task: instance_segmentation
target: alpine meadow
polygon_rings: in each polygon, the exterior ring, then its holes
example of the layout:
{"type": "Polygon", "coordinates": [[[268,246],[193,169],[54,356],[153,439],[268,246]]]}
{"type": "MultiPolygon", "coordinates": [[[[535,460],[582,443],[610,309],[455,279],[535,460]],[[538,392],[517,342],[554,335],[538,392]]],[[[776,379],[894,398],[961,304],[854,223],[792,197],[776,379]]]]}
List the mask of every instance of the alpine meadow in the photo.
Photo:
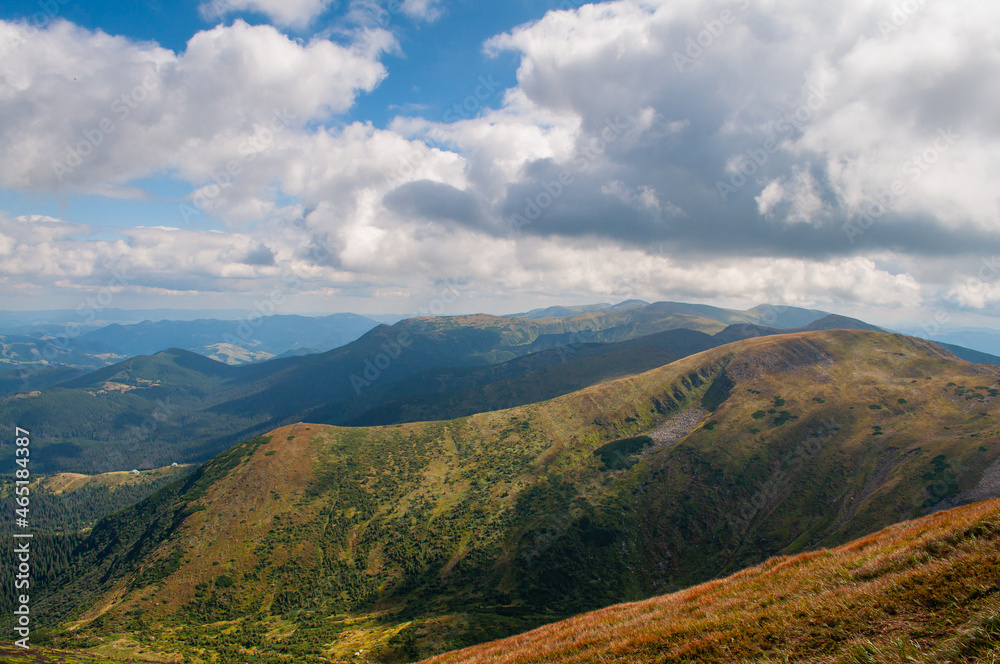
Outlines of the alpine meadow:
{"type": "Polygon", "coordinates": [[[467,0],[10,0],[0,7],[0,656],[8,664],[1000,664],[1000,124],[1000,5],[979,0],[512,0],[490,3],[467,0]]]}

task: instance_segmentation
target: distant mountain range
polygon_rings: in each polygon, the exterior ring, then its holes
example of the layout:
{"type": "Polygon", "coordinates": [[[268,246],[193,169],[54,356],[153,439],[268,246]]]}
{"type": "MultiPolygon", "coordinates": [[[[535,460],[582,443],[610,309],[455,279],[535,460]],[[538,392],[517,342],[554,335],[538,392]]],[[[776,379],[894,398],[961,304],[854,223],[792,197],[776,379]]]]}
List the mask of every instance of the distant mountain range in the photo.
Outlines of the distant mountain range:
{"type": "Polygon", "coordinates": [[[314,353],[327,351],[353,341],[379,324],[374,320],[353,314],[336,314],[322,317],[309,317],[290,315],[277,315],[239,321],[208,320],[143,322],[131,325],[110,325],[82,335],[79,340],[113,349],[128,356],[152,354],[173,347],[185,349],[232,364],[271,358],[282,354],[306,352],[314,353]]]}
{"type": "MultiPolygon", "coordinates": [[[[850,542],[890,524],[1000,494],[1000,368],[963,362],[931,342],[884,332],[821,328],[850,321],[818,319],[811,330],[773,334],[773,329],[736,322],[715,335],[750,337],[695,353],[671,363],[532,404],[448,420],[363,428],[293,423],[228,448],[190,475],[82,533],[65,562],[54,559],[31,607],[50,629],[50,645],[73,648],[118,643],[118,655],[271,662],[341,660],[403,662],[499,638],[586,611],[683,589],[770,559],[850,542]]],[[[851,638],[876,624],[897,631],[902,620],[939,626],[919,644],[938,644],[947,630],[935,621],[946,615],[964,625],[994,597],[996,520],[983,511],[936,517],[921,527],[957,526],[909,544],[864,540],[839,554],[807,554],[684,594],[707,613],[694,621],[707,634],[696,651],[666,638],[672,618],[638,627],[645,613],[615,625],[586,617],[593,630],[578,661],[600,661],[608,634],[677,648],[677,661],[734,661],[727,653],[753,662],[752,648],[797,639],[808,647],[853,652],[851,638]],[[846,580],[883,589],[875,606],[847,592],[846,580]],[[851,561],[822,571],[824,559],[851,561]]],[[[410,343],[383,373],[401,379],[435,355],[438,362],[481,360],[478,371],[497,369],[488,359],[523,353],[509,365],[532,360],[524,350],[559,331],[558,323],[489,317],[404,322],[374,329],[356,343],[326,354],[233,368],[184,351],[165,352],[101,370],[37,397],[7,403],[106,403],[95,421],[118,416],[130,399],[150,392],[166,399],[169,384],[201,392],[201,416],[246,417],[251,401],[270,418],[279,402],[300,407],[333,393],[360,360],[392,343],[410,343]]],[[[606,368],[635,349],[697,351],[707,333],[674,329],[655,340],[639,339],[562,348],[578,357],[550,364],[552,350],[528,370],[583,372],[589,361],[606,368]]],[[[538,640],[525,661],[556,647],[550,662],[572,655],[568,639],[538,640]]],[[[42,409],[29,416],[44,443],[42,409]]],[[[483,650],[452,656],[491,661],[483,650]]]]}
{"type": "MultiPolygon", "coordinates": [[[[0,399],[0,423],[33,422],[38,432],[36,459],[40,470],[97,472],[203,461],[234,444],[286,424],[302,421],[327,424],[369,426],[454,418],[549,399],[611,379],[648,370],[732,341],[784,333],[833,329],[880,330],[862,321],[808,310],[764,308],[740,312],[699,305],[663,302],[642,307],[588,312],[568,317],[527,319],[481,315],[403,320],[393,326],[379,325],[353,342],[324,353],[295,356],[233,367],[180,348],[141,356],[84,374],[51,368],[41,392],[19,392],[0,399]],[[789,330],[759,325],[758,320],[778,325],[809,320],[807,325],[789,330]]],[[[154,345],[162,328],[154,324],[134,343],[154,345]]],[[[112,327],[108,335],[126,335],[129,328],[112,327]]],[[[16,378],[7,387],[19,390],[16,378]]],[[[972,361],[988,360],[975,353],[972,361]]]]}
{"type": "Polygon", "coordinates": [[[1000,355],[1000,333],[997,329],[977,328],[938,329],[913,326],[899,328],[902,332],[923,338],[927,338],[938,343],[954,345],[965,347],[994,355],[1000,355]]]}

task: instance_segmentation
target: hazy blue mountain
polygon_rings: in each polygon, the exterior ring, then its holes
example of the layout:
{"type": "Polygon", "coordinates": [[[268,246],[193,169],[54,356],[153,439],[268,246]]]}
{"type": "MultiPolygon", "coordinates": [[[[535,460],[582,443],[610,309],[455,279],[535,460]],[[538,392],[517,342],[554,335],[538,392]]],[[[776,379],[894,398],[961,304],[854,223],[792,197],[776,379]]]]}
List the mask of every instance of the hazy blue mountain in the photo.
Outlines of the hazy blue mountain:
{"type": "Polygon", "coordinates": [[[758,324],[780,329],[803,328],[811,323],[829,315],[829,312],[781,305],[762,304],[748,310],[747,313],[758,320],[758,324]]]}
{"type": "Polygon", "coordinates": [[[301,349],[330,350],[355,340],[379,324],[372,319],[348,313],[318,317],[309,317],[294,315],[274,315],[256,319],[232,321],[218,320],[200,320],[188,321],[166,320],[157,322],[147,321],[130,325],[115,324],[84,334],[80,340],[95,342],[130,356],[155,353],[173,347],[190,350],[232,363],[244,363],[230,354],[220,358],[220,345],[234,346],[251,352],[255,355],[243,360],[265,359],[301,349]]]}
{"type": "Polygon", "coordinates": [[[531,319],[558,318],[572,317],[581,314],[611,310],[616,311],[623,311],[642,308],[650,303],[637,300],[631,300],[615,305],[604,303],[585,305],[554,306],[535,309],[525,312],[506,315],[505,317],[531,319]]]}
{"type": "Polygon", "coordinates": [[[1000,331],[983,328],[967,328],[949,329],[944,327],[930,330],[917,326],[910,325],[897,328],[905,333],[939,343],[943,343],[957,345],[989,354],[1000,355],[1000,331]]]}
{"type": "Polygon", "coordinates": [[[0,399],[0,422],[28,424],[38,430],[39,464],[53,470],[103,471],[130,467],[156,467],[175,462],[201,461],[238,442],[291,422],[304,421],[356,426],[451,418],[548,399],[620,376],[645,371],[716,346],[753,337],[841,328],[864,330],[879,329],[856,319],[829,315],[802,328],[784,330],[740,322],[725,326],[717,319],[743,321],[749,318],[740,312],[679,303],[657,303],[640,309],[620,312],[591,312],[567,318],[523,319],[483,315],[406,319],[392,326],[380,325],[350,344],[322,353],[232,367],[181,348],[140,356],[55,385],[35,395],[17,394],[0,399]]]}
{"type": "Polygon", "coordinates": [[[84,329],[98,328],[113,323],[131,324],[144,321],[213,319],[232,320],[247,317],[248,311],[244,309],[215,309],[205,310],[161,309],[129,310],[117,308],[93,309],[63,309],[28,311],[0,311],[0,332],[13,333],[22,333],[43,331],[55,335],[68,324],[77,325],[84,329]]]}
{"type": "Polygon", "coordinates": [[[966,361],[979,364],[987,364],[1000,365],[1000,356],[993,355],[957,345],[938,342],[934,342],[938,345],[947,350],[957,357],[966,361]]]}

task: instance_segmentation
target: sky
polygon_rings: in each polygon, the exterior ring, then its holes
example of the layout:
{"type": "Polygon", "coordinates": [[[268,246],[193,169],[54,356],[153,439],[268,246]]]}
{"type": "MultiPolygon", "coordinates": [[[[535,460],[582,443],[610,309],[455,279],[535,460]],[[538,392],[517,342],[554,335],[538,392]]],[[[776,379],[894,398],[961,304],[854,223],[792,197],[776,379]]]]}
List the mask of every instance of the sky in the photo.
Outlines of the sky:
{"type": "Polygon", "coordinates": [[[183,1],[7,0],[0,9],[0,309],[233,308],[274,312],[508,313],[546,305],[643,299],[697,302],[743,308],[764,302],[827,309],[881,323],[995,326],[1000,293],[1000,3],[956,0],[620,0],[591,4],[565,0],[223,0],[183,1]]]}

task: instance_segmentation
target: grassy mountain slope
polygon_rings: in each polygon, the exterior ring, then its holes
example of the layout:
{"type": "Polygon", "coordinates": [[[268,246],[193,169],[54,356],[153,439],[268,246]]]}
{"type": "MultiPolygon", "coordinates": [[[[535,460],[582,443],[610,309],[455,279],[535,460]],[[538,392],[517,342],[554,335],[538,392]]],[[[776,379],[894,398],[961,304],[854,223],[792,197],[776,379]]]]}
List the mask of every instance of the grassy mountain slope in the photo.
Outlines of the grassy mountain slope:
{"type": "Polygon", "coordinates": [[[373,661],[405,661],[506,635],[590,609],[679,589],[784,554],[837,544],[934,509],[991,494],[1000,464],[1000,371],[957,361],[932,344],[898,335],[831,330],[760,338],[710,350],[637,376],[600,384],[547,402],[450,421],[352,429],[297,424],[227,450],[184,481],[99,524],[78,550],[77,570],[38,599],[39,613],[75,625],[56,645],[127,634],[171,652],[215,652],[221,661],[320,661],[366,650],[373,661]]]}
{"type": "MultiPolygon", "coordinates": [[[[636,310],[600,312],[561,319],[526,320],[482,315],[405,320],[393,326],[382,325],[350,344],[316,356],[292,357],[250,366],[227,367],[187,351],[174,349],[149,357],[135,358],[65,382],[43,392],[21,393],[0,400],[0,423],[27,426],[37,433],[40,470],[97,472],[205,460],[230,445],[295,421],[364,425],[451,418],[548,399],[613,378],[647,370],[695,352],[749,337],[783,332],[743,322],[728,326],[711,337],[695,329],[674,329],[636,337],[642,330],[681,325],[717,330],[724,323],[702,317],[709,314],[720,320],[742,320],[744,314],[698,305],[659,303],[636,310]]],[[[833,328],[874,329],[861,321],[832,315],[814,321],[803,330],[833,328]]],[[[783,309],[780,313],[790,320],[822,312],[783,309]]],[[[765,319],[777,320],[780,316],[763,312],[765,319]]]]}
{"type": "Polygon", "coordinates": [[[500,364],[474,368],[431,369],[371,390],[350,401],[329,404],[297,415],[302,421],[357,426],[450,419],[547,400],[607,380],[643,372],[717,345],[711,336],[698,331],[681,329],[667,331],[623,342],[602,344],[578,343],[535,353],[500,364]]]}
{"type": "MultiPolygon", "coordinates": [[[[323,421],[346,422],[403,395],[428,391],[420,381],[408,382],[410,393],[385,387],[421,372],[483,367],[562,347],[575,352],[585,344],[633,339],[647,332],[682,327],[721,330],[723,323],[703,317],[705,313],[731,320],[741,315],[698,305],[660,303],[637,310],[611,310],[567,318],[530,320],[481,315],[403,320],[393,326],[381,325],[350,344],[322,354],[288,358],[231,369],[177,349],[125,361],[66,382],[37,394],[25,392],[0,400],[0,422],[37,430],[40,464],[45,471],[72,470],[90,472],[204,460],[232,444],[302,418],[313,409],[324,407],[323,421]]],[[[442,417],[524,402],[524,397],[549,398],[615,375],[649,368],[683,355],[679,348],[668,356],[648,357],[633,347],[631,355],[622,358],[623,372],[591,367],[562,381],[559,370],[551,369],[536,384],[542,389],[524,391],[524,381],[497,387],[493,396],[472,392],[454,395],[435,411],[424,404],[407,417],[442,417]]],[[[511,367],[496,382],[519,376],[529,363],[511,367]]],[[[448,386],[444,391],[466,390],[483,384],[448,386]]],[[[374,411],[363,421],[374,422],[379,411],[374,411]]]]}
{"type": "Polygon", "coordinates": [[[428,660],[428,664],[506,664],[558,662],[567,664],[612,661],[640,664],[669,661],[729,664],[733,662],[808,662],[948,664],[1000,661],[1000,501],[992,500],[896,525],[837,548],[775,559],[733,575],[673,594],[635,603],[616,606],[543,627],[530,633],[428,660]]]}
{"type": "Polygon", "coordinates": [[[311,422],[363,426],[429,420],[451,419],[486,411],[517,406],[548,399],[607,380],[646,371],[698,352],[748,338],[822,329],[842,329],[879,330],[859,320],[836,316],[825,316],[806,328],[787,330],[761,327],[744,323],[731,325],[714,335],[688,329],[670,330],[620,342],[597,344],[575,343],[548,351],[542,351],[498,365],[474,369],[430,370],[390,384],[349,402],[340,402],[302,413],[300,419],[311,422]]]}
{"type": "MultiPolygon", "coordinates": [[[[153,469],[137,473],[119,472],[90,475],[71,473],[60,473],[52,475],[34,475],[30,486],[31,506],[31,527],[33,533],[68,533],[92,527],[95,523],[113,513],[131,506],[192,471],[189,465],[153,469]]],[[[3,476],[0,480],[0,499],[13,504],[15,486],[13,478],[3,476]]],[[[9,521],[0,524],[0,533],[9,534],[13,526],[9,521]]]]}

